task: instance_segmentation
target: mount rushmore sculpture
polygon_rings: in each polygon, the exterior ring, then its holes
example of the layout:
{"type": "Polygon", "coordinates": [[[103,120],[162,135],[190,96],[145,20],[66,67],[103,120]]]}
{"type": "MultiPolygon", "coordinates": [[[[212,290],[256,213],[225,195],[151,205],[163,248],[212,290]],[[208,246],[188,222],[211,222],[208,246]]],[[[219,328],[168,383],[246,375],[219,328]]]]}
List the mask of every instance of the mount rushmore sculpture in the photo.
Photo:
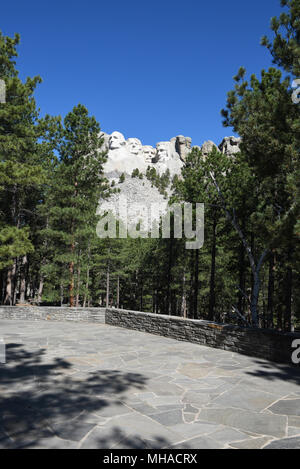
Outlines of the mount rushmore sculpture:
{"type": "MultiPolygon", "coordinates": [[[[191,138],[180,135],[173,138],[169,141],[158,142],[155,148],[149,145],[143,146],[141,141],[137,138],[128,138],[127,141],[122,133],[115,131],[110,135],[102,132],[103,145],[102,149],[108,151],[108,157],[104,167],[105,174],[126,174],[131,175],[134,170],[138,169],[140,173],[145,174],[149,166],[155,168],[158,174],[162,174],[169,170],[170,176],[179,175],[188,155],[192,149],[192,142],[191,138]]],[[[214,147],[219,149],[222,153],[232,156],[238,152],[241,139],[234,137],[225,137],[218,148],[212,141],[205,141],[201,149],[204,156],[208,155],[214,147]]]]}
{"type": "MultiPolygon", "coordinates": [[[[215,148],[232,158],[239,150],[240,139],[233,137],[225,137],[218,148],[212,141],[207,141],[200,147],[192,147],[192,142],[191,138],[180,135],[168,141],[158,142],[155,147],[148,145],[143,145],[139,139],[130,137],[126,140],[123,134],[119,132],[114,132],[110,135],[102,132],[101,135],[103,142],[101,150],[107,151],[108,155],[107,160],[104,165],[104,172],[111,185],[115,187],[115,191],[111,195],[109,199],[105,201],[101,200],[96,212],[101,215],[109,212],[118,213],[118,207],[124,203],[130,207],[134,207],[138,203],[145,207],[149,207],[151,203],[157,204],[163,214],[167,211],[168,199],[171,194],[171,186],[172,178],[176,175],[180,176],[188,155],[193,148],[201,150],[204,158],[215,148]],[[157,186],[147,177],[132,177],[138,168],[139,174],[146,175],[148,167],[154,168],[160,176],[169,171],[170,175],[169,184],[165,191],[161,192],[157,186]]],[[[133,212],[128,217],[128,223],[135,225],[136,220],[140,218],[137,213],[133,212]]],[[[159,213],[155,221],[159,222],[159,213]]]]}

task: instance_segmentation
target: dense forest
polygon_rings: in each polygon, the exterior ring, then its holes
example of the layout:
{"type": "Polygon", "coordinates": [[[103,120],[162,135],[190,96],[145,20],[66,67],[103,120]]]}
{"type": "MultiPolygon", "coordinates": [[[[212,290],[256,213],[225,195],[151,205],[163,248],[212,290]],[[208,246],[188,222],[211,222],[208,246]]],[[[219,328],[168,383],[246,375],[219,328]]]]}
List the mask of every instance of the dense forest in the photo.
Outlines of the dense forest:
{"type": "MultiPolygon", "coordinates": [[[[241,67],[234,79],[233,90],[228,93],[226,106],[222,113],[225,127],[231,127],[242,139],[241,152],[232,159],[215,150],[205,158],[198,149],[193,149],[188,157],[181,177],[173,180],[171,202],[205,202],[205,244],[200,250],[185,250],[185,239],[108,239],[99,239],[96,234],[98,201],[107,199],[116,188],[109,187],[102,170],[107,155],[101,151],[100,125],[82,104],[75,106],[63,120],[60,116],[40,116],[34,97],[35,88],[41,84],[41,77],[28,78],[24,83],[19,77],[16,62],[19,34],[9,38],[0,33],[0,77],[6,84],[6,103],[0,103],[0,302],[5,305],[24,304],[68,305],[79,307],[113,305],[117,307],[174,315],[291,331],[300,326],[300,219],[300,106],[291,83],[300,76],[300,0],[284,0],[282,16],[272,19],[270,37],[262,38],[262,46],[269,48],[274,66],[248,78],[246,70],[241,67]]],[[[167,181],[161,180],[158,185],[164,194],[167,181]]],[[[155,179],[155,175],[149,173],[148,178],[155,179]]]]}

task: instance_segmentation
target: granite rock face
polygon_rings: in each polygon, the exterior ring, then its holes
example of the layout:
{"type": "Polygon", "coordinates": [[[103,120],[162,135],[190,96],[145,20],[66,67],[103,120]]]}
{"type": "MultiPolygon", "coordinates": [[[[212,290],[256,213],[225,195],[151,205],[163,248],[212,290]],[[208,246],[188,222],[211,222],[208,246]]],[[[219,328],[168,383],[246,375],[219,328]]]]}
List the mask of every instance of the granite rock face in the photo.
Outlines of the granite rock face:
{"type": "Polygon", "coordinates": [[[170,141],[162,141],[157,143],[155,148],[149,145],[143,145],[141,141],[137,138],[131,138],[125,139],[124,135],[119,132],[113,132],[111,135],[101,132],[103,143],[101,150],[108,151],[108,157],[104,167],[104,172],[109,175],[113,173],[120,175],[124,173],[131,176],[133,170],[138,169],[140,173],[145,174],[147,170],[148,166],[155,168],[157,173],[161,175],[169,170],[171,176],[180,175],[188,155],[194,147],[202,151],[204,157],[208,155],[214,148],[219,149],[220,152],[231,157],[240,151],[240,147],[241,139],[233,136],[225,137],[219,146],[210,140],[204,142],[202,147],[196,146],[192,147],[192,138],[181,135],[171,138],[170,141]]]}
{"type": "Polygon", "coordinates": [[[155,167],[160,176],[168,170],[173,177],[175,174],[179,175],[183,166],[183,162],[180,158],[180,156],[176,151],[174,143],[175,143],[173,139],[172,141],[168,142],[158,142],[156,146],[156,156],[154,162],[156,163],[155,167]]]}
{"type": "MultiPolygon", "coordinates": [[[[121,191],[119,192],[113,193],[108,200],[101,200],[97,209],[97,214],[103,215],[108,212],[112,212],[119,219],[125,222],[124,218],[120,214],[120,206],[124,208],[126,207],[127,219],[128,224],[132,226],[136,225],[140,219],[144,219],[143,214],[146,209],[150,212],[152,204],[158,206],[159,208],[157,215],[152,218],[158,222],[160,216],[167,211],[168,199],[153,185],[144,175],[142,180],[138,178],[133,178],[127,175],[122,183],[120,181],[116,173],[111,173],[109,180],[114,181],[115,187],[121,191]]],[[[168,196],[171,190],[167,189],[168,196]]]]}
{"type": "Polygon", "coordinates": [[[133,169],[138,169],[140,173],[145,174],[147,170],[148,166],[155,168],[157,172],[161,175],[169,170],[171,176],[179,175],[184,164],[186,157],[191,150],[191,138],[182,136],[174,137],[170,141],[158,142],[155,148],[149,145],[142,145],[142,142],[136,138],[131,138],[125,139],[124,135],[119,132],[113,132],[110,136],[102,131],[100,135],[103,141],[101,150],[108,151],[108,156],[107,161],[104,166],[104,172],[109,175],[113,173],[120,175],[124,173],[131,176],[133,169]]]}
{"type": "Polygon", "coordinates": [[[191,152],[191,147],[192,139],[189,137],[185,137],[181,135],[175,138],[175,149],[176,151],[179,155],[182,161],[185,162],[188,154],[191,152]]]}
{"type": "MultiPolygon", "coordinates": [[[[225,137],[219,147],[211,140],[205,141],[202,146],[192,146],[192,138],[181,135],[172,138],[168,141],[160,141],[155,146],[145,145],[137,138],[125,138],[123,134],[116,131],[109,135],[102,131],[100,135],[103,141],[100,151],[107,151],[107,160],[104,166],[104,173],[111,186],[118,190],[106,201],[100,201],[97,211],[98,214],[104,214],[111,211],[115,214],[119,213],[120,204],[126,204],[132,208],[138,204],[143,205],[149,211],[153,204],[157,204],[162,213],[157,212],[153,219],[157,221],[162,214],[166,212],[169,198],[171,194],[172,180],[174,176],[180,177],[188,155],[195,148],[202,152],[204,159],[214,148],[231,157],[238,152],[241,139],[234,137],[225,137]],[[148,180],[146,174],[148,168],[155,169],[159,177],[169,172],[169,184],[164,191],[159,190],[156,184],[148,180]],[[137,177],[133,178],[133,171],[137,177]],[[121,180],[120,175],[124,175],[121,180]]],[[[137,220],[143,218],[142,214],[134,212],[130,216],[127,211],[128,220],[136,226],[137,220]]]]}
{"type": "Polygon", "coordinates": [[[105,149],[108,149],[108,156],[107,161],[104,166],[104,172],[108,174],[114,172],[121,174],[126,173],[131,175],[132,171],[136,169],[144,173],[146,170],[146,161],[143,154],[141,141],[135,138],[131,138],[126,141],[124,135],[118,132],[113,132],[109,137],[103,136],[106,147],[105,149]]]}
{"type": "Polygon", "coordinates": [[[230,157],[240,152],[240,150],[241,138],[233,137],[235,136],[231,136],[229,137],[225,137],[219,146],[219,151],[220,149],[221,153],[225,154],[230,157]]]}
{"type": "Polygon", "coordinates": [[[206,156],[210,153],[211,153],[214,148],[217,149],[219,148],[217,146],[213,141],[209,140],[207,141],[205,141],[202,146],[201,149],[203,155],[206,156]]]}
{"type": "Polygon", "coordinates": [[[127,219],[132,227],[137,224],[137,220],[144,219],[140,210],[150,210],[154,203],[160,208],[152,218],[158,222],[160,216],[166,212],[170,193],[172,179],[175,175],[179,176],[184,165],[183,160],[191,150],[191,138],[181,136],[175,137],[168,141],[158,142],[155,148],[149,145],[143,145],[139,139],[135,138],[125,139],[124,135],[119,132],[114,132],[110,135],[101,132],[103,143],[100,150],[108,152],[107,160],[104,166],[104,173],[109,182],[117,190],[107,201],[100,201],[97,212],[102,215],[108,212],[114,213],[117,218],[124,221],[120,213],[120,205],[126,205],[127,219]],[[169,186],[163,191],[159,190],[146,176],[147,168],[154,168],[159,176],[169,172],[169,186]],[[139,171],[138,177],[133,177],[133,172],[139,171]],[[121,174],[125,177],[120,179],[121,174]]]}
{"type": "Polygon", "coordinates": [[[147,164],[148,164],[152,163],[156,156],[156,149],[149,145],[147,145],[142,147],[143,155],[144,158],[147,164]]]}

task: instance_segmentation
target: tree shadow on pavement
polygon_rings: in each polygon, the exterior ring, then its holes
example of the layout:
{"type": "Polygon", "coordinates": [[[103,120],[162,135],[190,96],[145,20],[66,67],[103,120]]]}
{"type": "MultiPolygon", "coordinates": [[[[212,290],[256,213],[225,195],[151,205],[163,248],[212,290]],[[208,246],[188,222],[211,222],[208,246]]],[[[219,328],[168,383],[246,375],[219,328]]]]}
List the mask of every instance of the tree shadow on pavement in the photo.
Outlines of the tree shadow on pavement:
{"type": "MultiPolygon", "coordinates": [[[[170,447],[171,443],[163,437],[156,436],[151,439],[150,438],[146,438],[141,435],[131,434],[127,434],[120,428],[116,426],[108,432],[103,432],[103,435],[91,439],[91,441],[88,440],[82,444],[82,449],[94,449],[92,448],[102,449],[161,449],[170,447]]],[[[101,434],[101,428],[100,431],[101,434]]]]}
{"type": "MultiPolygon", "coordinates": [[[[73,364],[64,359],[45,357],[45,348],[37,351],[26,351],[23,345],[10,343],[6,345],[7,355],[7,363],[0,366],[0,448],[15,448],[38,447],[41,440],[61,438],[62,447],[65,440],[78,443],[99,423],[105,422],[104,418],[111,415],[107,411],[111,406],[120,409],[120,413],[126,413],[126,407],[120,400],[131,388],[133,393],[144,389],[147,378],[138,373],[123,372],[116,370],[101,370],[91,373],[78,371],[73,364]]],[[[115,443],[117,435],[113,433],[110,437],[106,437],[105,444],[109,447],[115,443]]],[[[132,444],[139,444],[136,439],[132,444]]]]}
{"type": "MultiPolygon", "coordinates": [[[[282,381],[300,385],[300,367],[289,365],[280,364],[272,362],[268,362],[259,360],[256,360],[257,368],[254,370],[248,371],[247,374],[252,377],[261,378],[268,381],[282,381]]],[[[300,387],[299,390],[300,393],[300,387]]]]}

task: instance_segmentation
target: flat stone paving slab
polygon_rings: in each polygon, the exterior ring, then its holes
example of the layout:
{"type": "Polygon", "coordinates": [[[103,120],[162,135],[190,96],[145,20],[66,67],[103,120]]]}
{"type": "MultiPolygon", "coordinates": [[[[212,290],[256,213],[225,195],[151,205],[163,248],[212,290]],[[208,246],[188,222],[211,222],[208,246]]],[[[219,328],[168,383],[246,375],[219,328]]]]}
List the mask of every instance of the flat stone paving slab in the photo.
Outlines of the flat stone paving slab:
{"type": "Polygon", "coordinates": [[[6,364],[0,364],[0,448],[113,448],[117,449],[144,448],[149,449],[172,448],[193,449],[212,448],[216,449],[237,448],[300,448],[300,369],[239,355],[234,353],[100,324],[35,321],[0,320],[0,333],[6,345],[6,364]]]}

